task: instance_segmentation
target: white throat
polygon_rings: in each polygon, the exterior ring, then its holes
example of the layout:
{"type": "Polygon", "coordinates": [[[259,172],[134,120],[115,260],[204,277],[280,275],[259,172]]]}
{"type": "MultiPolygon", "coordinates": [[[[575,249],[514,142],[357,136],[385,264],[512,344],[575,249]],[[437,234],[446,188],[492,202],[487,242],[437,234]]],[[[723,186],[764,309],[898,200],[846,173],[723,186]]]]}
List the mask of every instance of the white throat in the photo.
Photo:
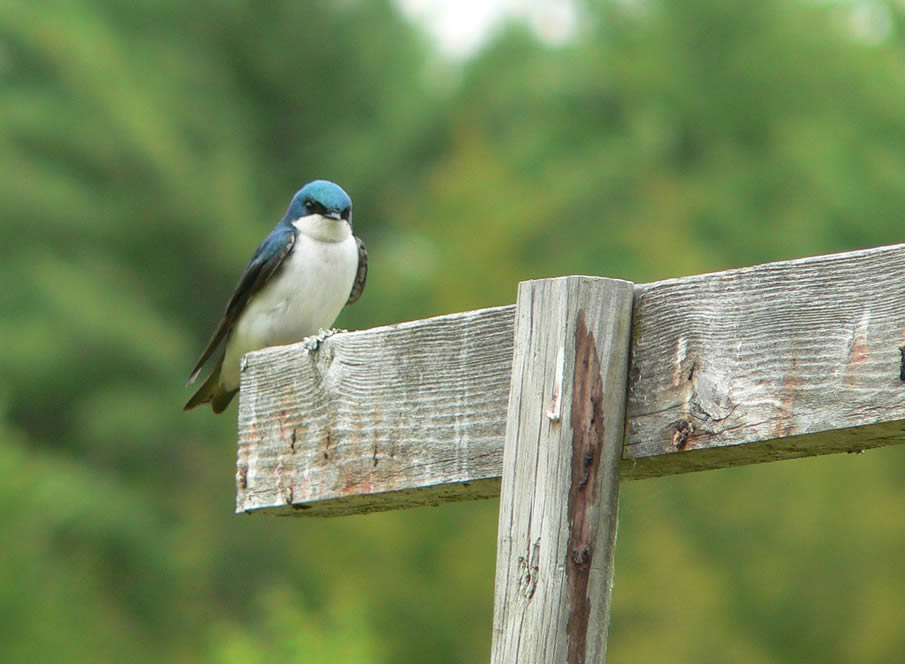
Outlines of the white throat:
{"type": "Polygon", "coordinates": [[[348,221],[325,217],[319,214],[312,214],[292,221],[292,225],[301,233],[313,239],[324,242],[341,242],[351,236],[351,226],[348,221]]]}

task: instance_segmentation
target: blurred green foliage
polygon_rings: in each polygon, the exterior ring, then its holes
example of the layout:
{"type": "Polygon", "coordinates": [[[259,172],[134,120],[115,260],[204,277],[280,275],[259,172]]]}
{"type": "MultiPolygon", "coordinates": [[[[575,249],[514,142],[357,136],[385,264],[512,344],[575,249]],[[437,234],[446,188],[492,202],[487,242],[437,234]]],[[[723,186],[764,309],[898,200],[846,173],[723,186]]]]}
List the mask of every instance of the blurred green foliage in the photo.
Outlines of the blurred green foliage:
{"type": "MultiPolygon", "coordinates": [[[[387,2],[15,1],[0,4],[0,312],[0,500],[7,510],[0,532],[0,642],[8,662],[474,662],[488,659],[496,530],[496,502],[324,521],[233,516],[234,418],[182,413],[182,384],[247,259],[301,184],[318,176],[338,180],[354,196],[356,229],[368,244],[372,268],[365,297],[339,319],[345,327],[365,327],[513,301],[519,279],[591,272],[641,281],[899,241],[905,194],[905,20],[901,4],[658,0],[582,4],[582,28],[570,44],[552,49],[515,24],[465,64],[445,62],[387,2]],[[853,18],[873,16],[873,33],[853,18]]],[[[902,448],[629,484],[624,487],[610,651],[611,662],[899,662],[905,649],[905,474],[902,448]]]]}

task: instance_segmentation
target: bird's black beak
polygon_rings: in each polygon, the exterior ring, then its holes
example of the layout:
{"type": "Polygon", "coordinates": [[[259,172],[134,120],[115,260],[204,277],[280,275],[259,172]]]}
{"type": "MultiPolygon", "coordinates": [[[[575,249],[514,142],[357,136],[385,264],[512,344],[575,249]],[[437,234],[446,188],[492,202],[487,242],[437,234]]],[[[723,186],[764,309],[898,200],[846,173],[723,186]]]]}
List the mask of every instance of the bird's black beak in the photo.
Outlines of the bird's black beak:
{"type": "Polygon", "coordinates": [[[340,213],[331,211],[329,212],[325,212],[323,215],[324,217],[336,220],[341,220],[342,218],[340,213]]]}

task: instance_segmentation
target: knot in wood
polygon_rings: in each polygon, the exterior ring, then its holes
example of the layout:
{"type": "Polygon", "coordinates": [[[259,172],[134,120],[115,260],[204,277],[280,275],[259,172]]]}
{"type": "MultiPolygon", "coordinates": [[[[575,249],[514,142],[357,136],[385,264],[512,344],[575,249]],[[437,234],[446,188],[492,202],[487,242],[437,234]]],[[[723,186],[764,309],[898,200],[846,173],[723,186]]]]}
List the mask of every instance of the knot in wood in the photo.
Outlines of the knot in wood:
{"type": "Polygon", "coordinates": [[[519,588],[526,600],[531,600],[535,593],[538,581],[539,565],[539,555],[540,541],[538,538],[534,543],[529,557],[521,556],[518,557],[518,582],[519,588]]]}
{"type": "Polygon", "coordinates": [[[583,569],[590,564],[592,557],[592,552],[590,546],[584,546],[573,549],[572,554],[572,560],[578,568],[583,569]]]}

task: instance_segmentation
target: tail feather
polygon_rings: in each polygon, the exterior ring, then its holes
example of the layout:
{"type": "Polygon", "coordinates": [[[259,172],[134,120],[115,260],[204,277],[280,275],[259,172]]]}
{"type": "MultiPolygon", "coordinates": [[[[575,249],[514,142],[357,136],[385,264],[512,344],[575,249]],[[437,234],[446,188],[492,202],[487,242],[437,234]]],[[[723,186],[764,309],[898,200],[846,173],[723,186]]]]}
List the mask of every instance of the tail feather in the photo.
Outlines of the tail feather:
{"type": "Polygon", "coordinates": [[[220,384],[220,377],[222,364],[222,360],[217,365],[211,374],[185,405],[183,410],[187,411],[201,405],[210,403],[214,412],[218,414],[225,410],[238,390],[225,391],[220,384]]]}
{"type": "Polygon", "coordinates": [[[222,413],[228,406],[237,392],[239,390],[226,391],[221,388],[211,401],[212,410],[216,414],[222,413]]]}

